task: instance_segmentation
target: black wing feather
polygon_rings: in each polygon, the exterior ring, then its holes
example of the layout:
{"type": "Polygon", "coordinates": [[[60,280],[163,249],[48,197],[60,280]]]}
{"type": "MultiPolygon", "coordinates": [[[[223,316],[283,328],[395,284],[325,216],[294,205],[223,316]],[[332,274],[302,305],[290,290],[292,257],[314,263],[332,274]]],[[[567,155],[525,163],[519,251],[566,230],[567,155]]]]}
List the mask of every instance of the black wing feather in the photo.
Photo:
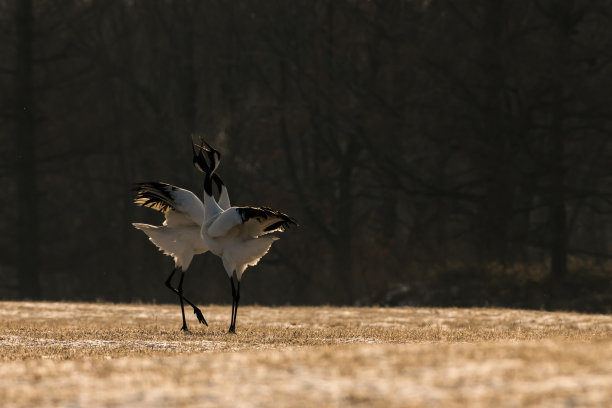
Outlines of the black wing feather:
{"type": "Polygon", "coordinates": [[[237,207],[238,212],[241,217],[243,222],[245,222],[249,219],[258,217],[264,219],[275,217],[280,218],[280,221],[270,225],[264,231],[284,230],[291,224],[298,226],[297,220],[286,214],[268,207],[246,207],[237,207]]]}
{"type": "Polygon", "coordinates": [[[288,224],[284,221],[280,221],[273,224],[272,224],[264,229],[264,232],[268,232],[275,231],[280,230],[278,231],[282,232],[287,228],[288,224]]]}
{"type": "Polygon", "coordinates": [[[165,213],[176,208],[176,204],[170,193],[178,189],[178,188],[170,184],[159,182],[144,182],[142,183],[137,183],[134,188],[136,194],[134,198],[134,204],[152,209],[160,212],[165,213]]]}

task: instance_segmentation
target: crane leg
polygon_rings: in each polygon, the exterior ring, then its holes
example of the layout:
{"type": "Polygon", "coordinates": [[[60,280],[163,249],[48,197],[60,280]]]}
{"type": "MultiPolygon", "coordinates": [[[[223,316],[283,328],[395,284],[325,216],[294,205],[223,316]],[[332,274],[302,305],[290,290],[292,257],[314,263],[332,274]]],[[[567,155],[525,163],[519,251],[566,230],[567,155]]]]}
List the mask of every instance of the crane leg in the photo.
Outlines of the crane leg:
{"type": "Polygon", "coordinates": [[[236,290],[234,286],[233,277],[230,277],[230,281],[232,296],[232,312],[230,322],[229,333],[234,333],[235,335],[234,316],[236,308],[236,290]]]}
{"type": "Polygon", "coordinates": [[[238,281],[236,293],[236,301],[234,313],[233,321],[234,333],[235,331],[236,323],[238,306],[240,298],[240,281],[238,281]]]}
{"type": "Polygon", "coordinates": [[[182,318],[183,324],[181,329],[186,332],[188,329],[186,322],[184,308],[184,304],[183,289],[182,289],[184,277],[184,271],[181,270],[181,275],[178,288],[178,292],[181,305],[182,318]]]}
{"type": "MultiPolygon", "coordinates": [[[[181,303],[183,315],[184,316],[183,304],[183,300],[193,307],[194,313],[197,317],[199,322],[208,326],[207,322],[204,317],[200,309],[193,303],[188,299],[182,295],[182,289],[180,294],[178,290],[171,286],[171,280],[178,268],[175,267],[167,279],[165,283],[166,287],[167,287],[181,298],[181,303]]],[[[181,278],[181,283],[182,283],[184,272],[181,278]]],[[[186,327],[186,325],[183,326],[186,327]]]]}

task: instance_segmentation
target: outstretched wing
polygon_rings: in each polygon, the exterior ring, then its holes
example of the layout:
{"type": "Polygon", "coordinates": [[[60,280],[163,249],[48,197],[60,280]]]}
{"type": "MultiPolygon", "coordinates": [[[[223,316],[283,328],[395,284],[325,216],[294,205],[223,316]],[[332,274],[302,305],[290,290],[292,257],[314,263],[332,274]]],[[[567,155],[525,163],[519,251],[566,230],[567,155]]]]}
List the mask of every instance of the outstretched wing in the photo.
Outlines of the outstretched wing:
{"type": "Polygon", "coordinates": [[[135,188],[136,194],[133,202],[137,205],[150,208],[163,213],[166,218],[165,224],[171,226],[190,224],[202,225],[204,218],[204,206],[201,200],[194,194],[190,191],[162,182],[147,182],[136,184],[135,188]]]}
{"type": "Polygon", "coordinates": [[[228,210],[231,206],[228,192],[227,188],[220,177],[216,174],[213,174],[213,180],[216,184],[219,191],[219,198],[218,203],[219,207],[224,210],[228,210]]]}
{"type": "Polygon", "coordinates": [[[218,215],[208,228],[208,234],[212,237],[220,237],[225,235],[233,228],[239,226],[243,229],[243,233],[251,237],[255,237],[277,231],[283,231],[291,224],[297,225],[297,222],[291,217],[279,211],[266,207],[233,207],[218,215]]]}

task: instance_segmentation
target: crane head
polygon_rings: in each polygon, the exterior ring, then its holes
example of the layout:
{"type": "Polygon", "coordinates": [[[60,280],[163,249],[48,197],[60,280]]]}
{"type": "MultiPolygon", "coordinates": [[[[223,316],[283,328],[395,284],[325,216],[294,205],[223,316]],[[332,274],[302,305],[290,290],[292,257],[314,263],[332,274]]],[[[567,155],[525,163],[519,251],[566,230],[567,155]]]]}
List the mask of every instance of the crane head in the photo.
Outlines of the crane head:
{"type": "Polygon", "coordinates": [[[200,145],[195,144],[192,136],[193,165],[201,172],[213,174],[219,166],[221,159],[221,153],[201,138],[200,139],[200,145]],[[209,164],[206,160],[205,156],[208,157],[209,164]]]}
{"type": "MultiPolygon", "coordinates": [[[[207,151],[207,148],[200,145],[195,144],[192,137],[193,164],[196,169],[203,173],[207,173],[210,172],[210,167],[206,161],[203,151],[207,151]]],[[[207,154],[208,156],[208,151],[207,154]]]]}
{"type": "Polygon", "coordinates": [[[215,172],[219,165],[221,160],[221,153],[201,138],[201,143],[205,146],[204,150],[206,151],[211,164],[210,163],[209,170],[212,174],[213,173],[215,172]]]}

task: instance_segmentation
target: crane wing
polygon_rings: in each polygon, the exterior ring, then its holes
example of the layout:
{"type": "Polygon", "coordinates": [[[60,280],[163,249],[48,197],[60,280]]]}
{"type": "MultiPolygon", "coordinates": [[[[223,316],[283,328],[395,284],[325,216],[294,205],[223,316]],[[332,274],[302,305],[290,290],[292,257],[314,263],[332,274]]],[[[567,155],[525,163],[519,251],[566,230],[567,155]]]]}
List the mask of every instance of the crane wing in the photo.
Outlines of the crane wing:
{"type": "Polygon", "coordinates": [[[213,179],[215,182],[219,191],[219,198],[218,203],[219,207],[223,210],[228,210],[231,206],[229,197],[227,189],[225,185],[221,179],[218,175],[214,174],[213,179]]]}
{"type": "Polygon", "coordinates": [[[223,210],[228,210],[231,206],[229,197],[228,192],[226,188],[222,188],[221,191],[219,199],[218,204],[223,210]]]}
{"type": "Polygon", "coordinates": [[[277,231],[283,231],[288,225],[292,224],[297,225],[297,222],[291,217],[279,211],[274,210],[267,207],[232,207],[217,216],[208,228],[208,234],[212,237],[220,237],[225,235],[233,228],[242,225],[243,233],[248,236],[255,237],[277,231]]]}
{"type": "Polygon", "coordinates": [[[166,220],[164,225],[174,226],[190,224],[196,224],[201,226],[204,221],[204,206],[201,200],[194,194],[190,191],[162,182],[147,182],[145,183],[138,183],[135,188],[136,192],[134,203],[137,205],[150,208],[160,212],[164,213],[166,220]]]}
{"type": "Polygon", "coordinates": [[[242,224],[242,219],[235,206],[224,211],[214,218],[212,222],[208,227],[207,233],[211,237],[216,238],[221,237],[225,235],[233,228],[237,226],[242,224]]]}

